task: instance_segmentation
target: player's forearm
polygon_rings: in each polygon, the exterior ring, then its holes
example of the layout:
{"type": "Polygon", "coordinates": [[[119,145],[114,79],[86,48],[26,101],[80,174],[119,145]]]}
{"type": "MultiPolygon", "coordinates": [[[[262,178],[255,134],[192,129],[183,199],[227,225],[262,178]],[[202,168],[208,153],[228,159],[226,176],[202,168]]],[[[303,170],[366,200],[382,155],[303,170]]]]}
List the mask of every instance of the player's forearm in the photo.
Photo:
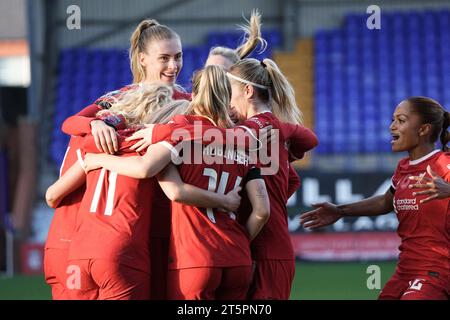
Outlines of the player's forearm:
{"type": "Polygon", "coordinates": [[[270,215],[270,209],[268,210],[264,207],[257,207],[259,208],[254,208],[252,212],[247,221],[246,228],[249,235],[250,241],[251,241],[257,236],[269,219],[270,215]]]}
{"type": "Polygon", "coordinates": [[[90,125],[91,121],[95,120],[95,117],[88,117],[75,115],[68,118],[63,122],[61,130],[65,133],[69,135],[82,136],[90,133],[91,131],[91,127],[90,125]]]}
{"type": "Polygon", "coordinates": [[[94,103],[86,107],[75,115],[69,117],[63,122],[62,127],[62,131],[67,134],[72,135],[83,135],[87,134],[91,132],[90,122],[95,119],[97,112],[101,110],[100,106],[94,103]]]}
{"type": "Polygon", "coordinates": [[[86,159],[88,170],[102,167],[110,171],[116,172],[116,173],[134,178],[141,179],[153,177],[157,174],[169,164],[171,160],[171,155],[170,150],[160,144],[156,144],[149,147],[146,154],[143,156],[139,156],[121,157],[112,155],[104,154],[87,155],[86,159]]]}
{"type": "Polygon", "coordinates": [[[71,168],[52,185],[47,189],[45,197],[48,205],[52,208],[56,208],[65,197],[69,194],[74,191],[85,183],[85,174],[79,163],[75,163],[71,168]]]}
{"type": "Polygon", "coordinates": [[[341,212],[343,216],[373,216],[386,214],[392,211],[393,208],[392,203],[388,203],[385,195],[378,195],[356,202],[348,204],[338,205],[338,208],[341,212]]]}
{"type": "Polygon", "coordinates": [[[252,206],[252,212],[247,220],[246,227],[250,237],[250,241],[254,239],[261,230],[270,217],[270,203],[269,198],[265,184],[263,179],[254,179],[247,182],[246,187],[248,198],[252,206]]]}
{"type": "Polygon", "coordinates": [[[222,208],[224,205],[226,200],[224,195],[202,189],[192,185],[184,183],[179,175],[178,171],[174,165],[170,165],[157,176],[160,186],[170,200],[198,207],[209,208],[222,208]]]}
{"type": "Polygon", "coordinates": [[[139,156],[122,157],[111,155],[105,154],[95,154],[95,161],[98,166],[125,176],[140,179],[151,177],[153,172],[148,167],[143,159],[143,157],[139,156]]]}
{"type": "Polygon", "coordinates": [[[225,204],[225,196],[214,192],[205,190],[194,186],[189,184],[184,183],[173,188],[177,189],[173,201],[179,202],[198,207],[207,208],[223,208],[225,204]]]}

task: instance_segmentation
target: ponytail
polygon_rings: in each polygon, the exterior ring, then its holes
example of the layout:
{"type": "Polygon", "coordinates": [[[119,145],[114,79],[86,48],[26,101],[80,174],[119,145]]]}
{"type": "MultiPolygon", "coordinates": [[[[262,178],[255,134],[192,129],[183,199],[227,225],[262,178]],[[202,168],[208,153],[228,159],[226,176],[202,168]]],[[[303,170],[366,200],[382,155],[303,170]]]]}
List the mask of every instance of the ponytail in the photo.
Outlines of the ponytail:
{"type": "Polygon", "coordinates": [[[261,48],[259,52],[260,54],[265,50],[267,46],[267,42],[262,38],[261,31],[261,16],[257,9],[253,9],[251,15],[250,19],[249,21],[244,18],[248,23],[248,25],[241,25],[240,28],[244,31],[245,35],[246,41],[237,48],[235,50],[240,59],[243,59],[250,55],[260,42],[261,48]]]}
{"type": "Polygon", "coordinates": [[[129,52],[130,66],[133,76],[133,83],[138,83],[144,81],[146,77],[145,68],[140,64],[139,53],[145,53],[149,42],[160,40],[164,40],[176,38],[179,38],[178,34],[167,26],[159,24],[155,19],[147,19],[142,21],[141,21],[132,34],[130,38],[130,47],[129,52]]]}
{"type": "Polygon", "coordinates": [[[211,65],[206,67],[202,70],[197,72],[194,81],[194,85],[196,89],[196,93],[193,97],[192,101],[187,109],[186,114],[194,114],[208,117],[214,121],[216,125],[220,127],[229,128],[233,126],[233,123],[230,118],[228,112],[231,95],[231,86],[225,72],[222,67],[211,65]]]}
{"type": "Polygon", "coordinates": [[[275,103],[272,106],[274,114],[283,121],[298,124],[302,124],[303,120],[302,117],[302,113],[296,103],[295,96],[295,92],[292,86],[273,60],[269,59],[265,59],[261,62],[263,67],[264,65],[270,77],[272,84],[270,88],[271,97],[275,103]]]}
{"type": "Polygon", "coordinates": [[[245,34],[243,43],[242,43],[235,49],[220,46],[212,48],[209,53],[209,56],[218,55],[222,56],[229,60],[233,64],[247,57],[255,50],[259,43],[262,46],[258,53],[262,53],[267,48],[267,42],[262,38],[261,31],[261,16],[257,9],[252,10],[250,20],[247,20],[244,16],[244,18],[248,25],[240,25],[239,27],[245,34]]]}

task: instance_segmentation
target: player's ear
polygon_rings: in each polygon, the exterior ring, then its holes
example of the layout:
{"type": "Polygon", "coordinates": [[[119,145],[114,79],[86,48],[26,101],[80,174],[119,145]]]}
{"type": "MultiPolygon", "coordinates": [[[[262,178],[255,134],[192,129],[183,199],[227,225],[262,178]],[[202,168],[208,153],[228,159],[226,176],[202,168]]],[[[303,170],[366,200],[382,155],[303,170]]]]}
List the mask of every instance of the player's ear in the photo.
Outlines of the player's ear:
{"type": "Polygon", "coordinates": [[[432,129],[432,128],[431,124],[424,124],[420,126],[419,131],[419,136],[425,136],[430,134],[432,129]]]}
{"type": "Polygon", "coordinates": [[[139,62],[145,69],[146,65],[146,57],[145,53],[141,52],[139,54],[139,62]]]}
{"type": "Polygon", "coordinates": [[[249,99],[253,97],[254,93],[254,87],[251,85],[247,84],[246,86],[245,84],[244,91],[245,97],[249,99]]]}

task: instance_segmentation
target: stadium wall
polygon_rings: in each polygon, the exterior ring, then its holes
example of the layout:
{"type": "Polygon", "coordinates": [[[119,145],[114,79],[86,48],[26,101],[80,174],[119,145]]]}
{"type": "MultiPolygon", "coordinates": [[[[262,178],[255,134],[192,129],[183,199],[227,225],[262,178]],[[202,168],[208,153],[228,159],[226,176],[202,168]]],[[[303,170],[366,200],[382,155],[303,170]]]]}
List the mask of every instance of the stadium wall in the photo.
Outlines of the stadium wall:
{"type": "Polygon", "coordinates": [[[57,31],[57,37],[60,47],[90,46],[101,47],[123,47],[128,44],[130,35],[139,21],[145,18],[155,18],[161,23],[168,25],[180,34],[184,45],[198,45],[204,42],[206,33],[210,31],[231,30],[243,22],[242,13],[248,17],[252,8],[258,8],[263,16],[264,27],[279,27],[281,20],[282,2],[269,0],[255,1],[244,1],[236,0],[222,1],[200,0],[187,0],[155,1],[135,0],[127,2],[119,0],[99,0],[95,1],[81,0],[63,0],[55,3],[55,10],[58,14],[57,31]],[[79,6],[81,13],[81,30],[67,30],[66,25],[66,20],[68,16],[65,9],[71,5],[79,6]],[[96,39],[96,37],[105,33],[109,35],[96,39]],[[111,29],[114,32],[108,33],[111,29]]]}

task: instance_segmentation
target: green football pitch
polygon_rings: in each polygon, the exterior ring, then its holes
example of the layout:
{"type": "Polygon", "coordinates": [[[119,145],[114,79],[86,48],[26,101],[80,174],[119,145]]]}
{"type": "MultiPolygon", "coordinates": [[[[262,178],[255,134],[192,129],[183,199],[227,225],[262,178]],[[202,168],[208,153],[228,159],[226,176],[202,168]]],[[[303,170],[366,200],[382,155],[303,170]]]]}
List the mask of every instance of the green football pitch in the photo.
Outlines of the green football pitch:
{"type": "MultiPolygon", "coordinates": [[[[372,273],[368,273],[368,266],[373,265],[378,266],[380,271],[380,286],[382,287],[394,272],[395,268],[395,262],[368,262],[360,263],[356,262],[348,263],[321,263],[297,262],[296,274],[291,295],[291,299],[296,300],[309,300],[313,299],[322,300],[347,300],[376,299],[380,291],[379,289],[368,289],[367,282],[372,273]]],[[[45,284],[43,276],[24,276],[18,275],[8,279],[0,276],[0,300],[19,300],[23,299],[30,300],[40,300],[51,299],[51,295],[49,287],[45,284]]]]}

